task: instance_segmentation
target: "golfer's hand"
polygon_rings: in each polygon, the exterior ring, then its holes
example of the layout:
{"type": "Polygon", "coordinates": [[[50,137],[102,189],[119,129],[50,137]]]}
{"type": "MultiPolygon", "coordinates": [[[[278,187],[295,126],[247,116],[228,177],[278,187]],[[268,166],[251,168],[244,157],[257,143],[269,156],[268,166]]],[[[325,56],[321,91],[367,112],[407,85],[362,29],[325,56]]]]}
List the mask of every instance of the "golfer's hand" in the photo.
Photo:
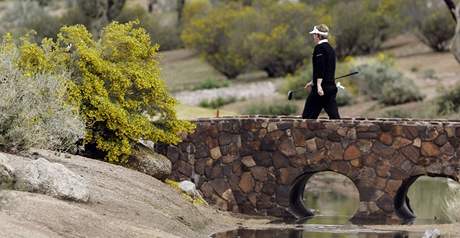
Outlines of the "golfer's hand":
{"type": "Polygon", "coordinates": [[[323,96],[324,94],[324,92],[321,86],[319,84],[317,90],[319,96],[323,96]]]}
{"type": "Polygon", "coordinates": [[[312,86],[313,82],[312,84],[312,81],[308,82],[304,87],[304,88],[308,88],[312,86]]]}

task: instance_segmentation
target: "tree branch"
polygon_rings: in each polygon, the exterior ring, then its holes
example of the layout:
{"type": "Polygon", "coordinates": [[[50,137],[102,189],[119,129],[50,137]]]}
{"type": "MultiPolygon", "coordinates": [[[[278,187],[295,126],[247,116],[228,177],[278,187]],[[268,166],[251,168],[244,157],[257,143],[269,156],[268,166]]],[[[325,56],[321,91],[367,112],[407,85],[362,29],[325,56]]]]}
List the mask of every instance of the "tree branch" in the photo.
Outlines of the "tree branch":
{"type": "Polygon", "coordinates": [[[444,0],[444,1],[449,9],[455,21],[457,22],[456,7],[455,2],[454,4],[453,0],[444,0]]]}

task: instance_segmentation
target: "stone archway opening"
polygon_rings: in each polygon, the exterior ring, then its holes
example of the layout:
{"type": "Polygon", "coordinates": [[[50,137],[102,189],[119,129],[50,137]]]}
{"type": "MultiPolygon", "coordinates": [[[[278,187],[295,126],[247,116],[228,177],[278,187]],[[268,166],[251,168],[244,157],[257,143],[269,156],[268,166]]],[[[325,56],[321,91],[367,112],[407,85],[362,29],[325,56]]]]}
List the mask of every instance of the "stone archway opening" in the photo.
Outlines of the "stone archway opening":
{"type": "Polygon", "coordinates": [[[442,175],[432,174],[424,176],[414,176],[404,180],[395,198],[395,204],[396,214],[407,223],[417,223],[422,224],[431,223],[435,223],[439,224],[456,222],[460,221],[460,215],[458,211],[460,208],[460,184],[453,179],[442,175]]]}
{"type": "Polygon", "coordinates": [[[347,177],[336,172],[326,171],[327,172],[306,173],[300,176],[295,180],[290,192],[290,208],[297,218],[312,218],[314,215],[320,223],[334,222],[334,224],[345,222],[355,214],[359,207],[359,191],[352,181],[347,177]]]}

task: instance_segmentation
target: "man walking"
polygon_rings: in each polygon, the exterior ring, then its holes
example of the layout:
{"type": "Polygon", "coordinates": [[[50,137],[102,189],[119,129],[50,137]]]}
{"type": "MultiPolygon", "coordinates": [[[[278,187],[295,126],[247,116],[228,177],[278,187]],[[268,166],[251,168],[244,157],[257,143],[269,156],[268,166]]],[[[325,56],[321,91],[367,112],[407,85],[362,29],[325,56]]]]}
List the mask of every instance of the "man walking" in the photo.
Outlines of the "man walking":
{"type": "Polygon", "coordinates": [[[338,90],[335,81],[336,57],[335,51],[329,43],[328,40],[329,30],[327,26],[323,24],[317,26],[310,32],[316,45],[312,56],[313,70],[313,79],[306,84],[305,88],[310,91],[306,101],[302,117],[306,119],[317,119],[323,107],[330,119],[340,119],[340,117],[336,101],[336,97],[338,90]]]}

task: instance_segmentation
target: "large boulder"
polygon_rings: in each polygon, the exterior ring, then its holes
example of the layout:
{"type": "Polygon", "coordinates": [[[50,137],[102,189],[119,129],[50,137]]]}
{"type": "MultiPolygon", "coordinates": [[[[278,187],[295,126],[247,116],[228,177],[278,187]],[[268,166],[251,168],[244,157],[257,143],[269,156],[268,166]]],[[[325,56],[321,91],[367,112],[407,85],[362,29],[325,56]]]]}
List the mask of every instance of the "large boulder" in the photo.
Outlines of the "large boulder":
{"type": "Polygon", "coordinates": [[[140,172],[147,174],[160,180],[164,180],[170,176],[172,169],[172,164],[170,160],[166,157],[141,144],[136,146],[136,147],[128,162],[130,167],[140,172]]]}
{"type": "Polygon", "coordinates": [[[15,168],[15,178],[14,189],[17,190],[44,194],[58,198],[63,199],[81,202],[87,202],[89,199],[89,191],[87,183],[85,179],[66,168],[64,165],[56,163],[52,163],[43,158],[38,158],[38,159],[25,162],[22,167],[15,168]]]}
{"type": "Polygon", "coordinates": [[[14,171],[10,164],[8,163],[8,159],[5,155],[1,154],[0,155],[0,189],[8,189],[12,188],[14,181],[14,171]]]}

